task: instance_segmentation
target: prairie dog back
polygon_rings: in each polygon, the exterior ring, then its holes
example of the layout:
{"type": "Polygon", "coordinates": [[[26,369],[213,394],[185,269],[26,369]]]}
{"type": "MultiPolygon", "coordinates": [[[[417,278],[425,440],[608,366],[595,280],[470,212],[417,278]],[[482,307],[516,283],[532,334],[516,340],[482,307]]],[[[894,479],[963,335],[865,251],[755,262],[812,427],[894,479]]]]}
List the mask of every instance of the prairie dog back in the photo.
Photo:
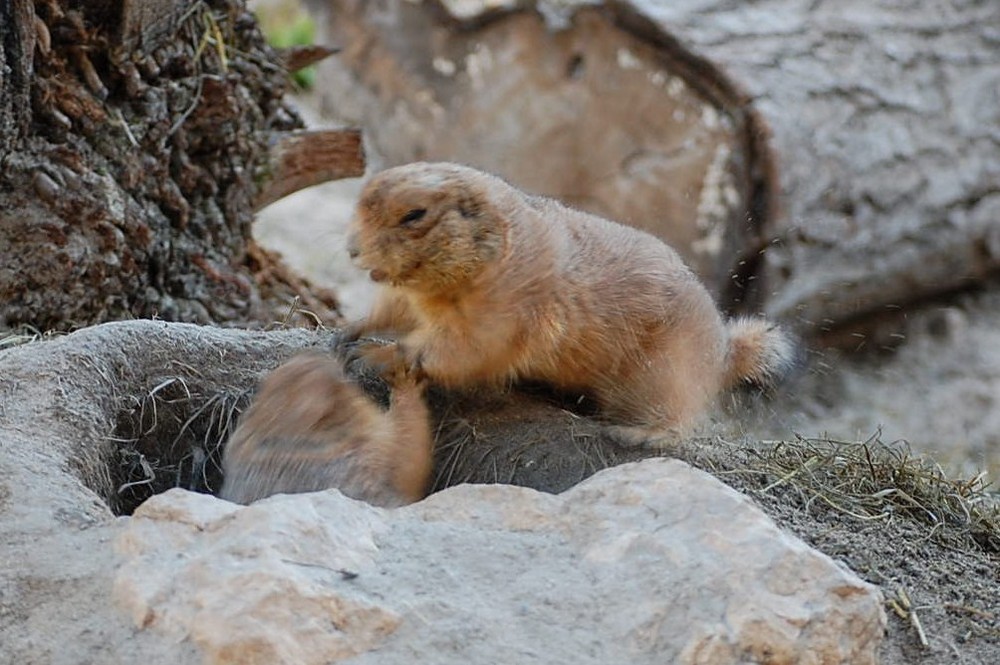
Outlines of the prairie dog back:
{"type": "Polygon", "coordinates": [[[238,503],[247,503],[278,493],[297,493],[336,488],[348,496],[381,506],[399,506],[421,499],[426,492],[431,468],[431,436],[422,385],[402,372],[395,378],[389,411],[383,411],[345,375],[338,360],[316,353],[305,353],[292,358],[265,377],[255,398],[226,445],[223,462],[224,482],[220,497],[238,503]]]}

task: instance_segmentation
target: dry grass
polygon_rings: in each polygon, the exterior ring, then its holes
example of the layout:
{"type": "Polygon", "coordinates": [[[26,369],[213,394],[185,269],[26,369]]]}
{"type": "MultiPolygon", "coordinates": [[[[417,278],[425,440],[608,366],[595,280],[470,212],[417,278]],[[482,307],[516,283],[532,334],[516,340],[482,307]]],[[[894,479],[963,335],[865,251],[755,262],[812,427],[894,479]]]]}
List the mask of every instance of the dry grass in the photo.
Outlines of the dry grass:
{"type": "Polygon", "coordinates": [[[10,329],[4,330],[0,330],[0,351],[22,345],[47,339],[59,333],[53,331],[43,332],[32,326],[26,324],[10,329]]]}
{"type": "Polygon", "coordinates": [[[864,443],[799,437],[794,441],[766,442],[744,449],[740,465],[735,468],[727,464],[706,464],[711,472],[721,477],[738,476],[747,480],[751,492],[768,493],[780,490],[794,492],[807,510],[825,508],[864,522],[889,522],[902,516],[927,526],[927,537],[957,548],[977,547],[989,553],[1000,553],[1000,505],[981,473],[971,478],[952,478],[935,462],[912,453],[907,443],[902,441],[883,443],[877,433],[864,443]]]}
{"type": "Polygon", "coordinates": [[[827,438],[798,438],[793,441],[745,442],[735,443],[720,440],[696,463],[755,499],[782,527],[789,528],[815,547],[840,560],[883,590],[890,619],[889,642],[912,654],[940,653],[941,644],[968,644],[969,653],[994,652],[993,643],[1000,635],[995,607],[996,562],[1000,551],[1000,504],[981,474],[968,478],[951,477],[933,460],[912,453],[906,441],[883,442],[879,432],[866,441],[840,441],[827,438]]]}
{"type": "Polygon", "coordinates": [[[883,442],[878,432],[866,441],[840,441],[827,438],[798,438],[788,441],[728,441],[718,436],[664,451],[620,448],[606,437],[602,427],[592,420],[562,412],[555,418],[552,411],[532,413],[532,402],[480,406],[469,412],[446,402],[435,409],[443,426],[437,433],[435,490],[465,482],[503,482],[526,485],[547,491],[559,491],[602,469],[638,459],[662,455],[675,456],[709,472],[742,491],[802,509],[807,515],[827,510],[860,524],[888,525],[896,521],[915,524],[916,532],[945,546],[964,551],[975,549],[992,555],[1000,554],[1000,503],[982,473],[969,478],[951,476],[931,459],[913,453],[905,441],[883,442]]]}
{"type": "Polygon", "coordinates": [[[167,377],[146,392],[127,398],[132,405],[121,413],[114,438],[118,446],[117,465],[112,470],[112,509],[119,514],[130,514],[135,507],[151,495],[176,487],[214,493],[220,489],[222,477],[221,459],[224,445],[250,399],[252,388],[201,392],[180,377],[167,377]]]}

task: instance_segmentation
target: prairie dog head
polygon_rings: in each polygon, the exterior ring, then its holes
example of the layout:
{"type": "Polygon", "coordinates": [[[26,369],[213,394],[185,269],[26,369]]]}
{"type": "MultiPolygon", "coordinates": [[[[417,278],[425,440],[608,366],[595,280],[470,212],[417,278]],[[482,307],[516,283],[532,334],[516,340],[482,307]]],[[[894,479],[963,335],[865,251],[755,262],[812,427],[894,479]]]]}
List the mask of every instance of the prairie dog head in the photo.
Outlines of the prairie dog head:
{"type": "Polygon", "coordinates": [[[454,164],[421,162],[395,167],[379,173],[365,186],[355,211],[348,246],[351,257],[357,266],[368,271],[373,281],[428,292],[446,290],[460,285],[480,272],[485,264],[499,257],[504,245],[504,223],[493,201],[494,190],[502,185],[500,181],[473,169],[454,164]]]}

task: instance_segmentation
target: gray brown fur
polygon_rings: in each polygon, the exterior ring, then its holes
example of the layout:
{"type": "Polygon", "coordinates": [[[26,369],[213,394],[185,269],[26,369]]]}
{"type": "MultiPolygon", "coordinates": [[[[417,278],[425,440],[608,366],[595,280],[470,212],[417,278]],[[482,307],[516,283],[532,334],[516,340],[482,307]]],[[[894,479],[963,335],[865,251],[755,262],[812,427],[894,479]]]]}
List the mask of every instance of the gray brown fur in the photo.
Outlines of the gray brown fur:
{"type": "Polygon", "coordinates": [[[338,360],[310,352],[295,357],[269,374],[224,450],[224,484],[219,496],[225,499],[244,504],[278,493],[297,493],[336,488],[348,496],[380,506],[399,506],[418,500],[426,494],[431,470],[432,445],[428,415],[420,382],[402,368],[392,378],[393,390],[389,411],[383,411],[346,377],[338,360]]]}

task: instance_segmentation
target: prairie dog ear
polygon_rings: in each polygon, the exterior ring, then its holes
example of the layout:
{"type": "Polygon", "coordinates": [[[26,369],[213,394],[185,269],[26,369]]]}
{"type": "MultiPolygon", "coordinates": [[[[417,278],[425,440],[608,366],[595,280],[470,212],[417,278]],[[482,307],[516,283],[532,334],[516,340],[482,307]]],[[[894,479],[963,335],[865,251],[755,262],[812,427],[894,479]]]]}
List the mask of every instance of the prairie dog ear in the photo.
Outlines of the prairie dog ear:
{"type": "Polygon", "coordinates": [[[486,213],[468,219],[471,221],[474,241],[479,253],[480,260],[491,261],[499,258],[502,254],[505,243],[505,237],[500,220],[495,219],[491,213],[486,213]]]}
{"type": "Polygon", "coordinates": [[[475,192],[471,191],[467,187],[463,187],[456,198],[456,206],[460,214],[467,219],[473,219],[480,218],[490,207],[483,196],[479,195],[475,192]]]}

